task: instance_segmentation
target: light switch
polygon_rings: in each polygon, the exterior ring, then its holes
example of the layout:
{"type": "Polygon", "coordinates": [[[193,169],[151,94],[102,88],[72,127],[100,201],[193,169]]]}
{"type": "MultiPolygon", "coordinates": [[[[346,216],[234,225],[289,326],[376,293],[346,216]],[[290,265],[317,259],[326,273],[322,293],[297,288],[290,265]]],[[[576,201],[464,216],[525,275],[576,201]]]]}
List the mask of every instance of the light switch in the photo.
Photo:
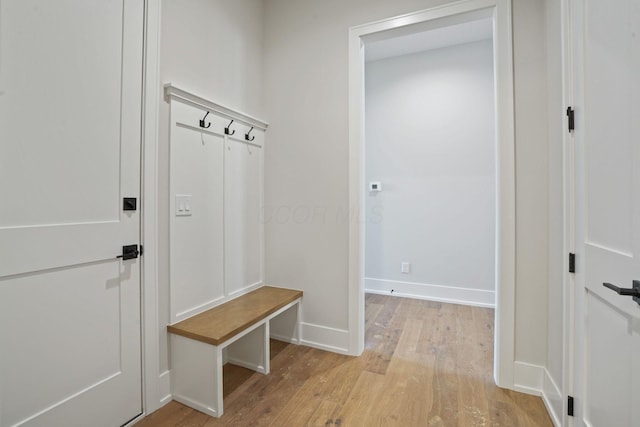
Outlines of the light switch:
{"type": "Polygon", "coordinates": [[[192,216],[192,206],[191,195],[176,195],[175,202],[175,216],[192,216]]]}

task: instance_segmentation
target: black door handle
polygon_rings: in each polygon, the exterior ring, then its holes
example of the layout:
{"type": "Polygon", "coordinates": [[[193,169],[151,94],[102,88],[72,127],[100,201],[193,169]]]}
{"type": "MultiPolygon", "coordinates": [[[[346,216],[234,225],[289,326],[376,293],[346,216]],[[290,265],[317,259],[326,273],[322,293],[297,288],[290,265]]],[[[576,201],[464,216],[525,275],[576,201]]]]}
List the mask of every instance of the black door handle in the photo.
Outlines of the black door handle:
{"type": "Polygon", "coordinates": [[[140,253],[138,250],[138,245],[127,245],[122,247],[122,254],[117,256],[116,258],[121,258],[124,260],[134,259],[137,258],[140,253]]]}
{"type": "Polygon", "coordinates": [[[632,288],[621,288],[610,283],[602,283],[605,287],[612,290],[620,295],[627,296],[631,296],[636,303],[640,304],[640,280],[633,280],[632,288]]]}

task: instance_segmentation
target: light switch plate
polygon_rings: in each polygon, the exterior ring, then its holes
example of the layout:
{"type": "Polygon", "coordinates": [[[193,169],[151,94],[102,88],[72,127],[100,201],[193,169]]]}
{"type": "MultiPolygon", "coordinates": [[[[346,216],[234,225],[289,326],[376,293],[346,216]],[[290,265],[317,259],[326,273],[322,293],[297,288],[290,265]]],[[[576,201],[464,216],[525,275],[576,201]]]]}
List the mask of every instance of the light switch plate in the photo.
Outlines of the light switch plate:
{"type": "Polygon", "coordinates": [[[192,216],[192,195],[175,195],[175,216],[192,216]]]}

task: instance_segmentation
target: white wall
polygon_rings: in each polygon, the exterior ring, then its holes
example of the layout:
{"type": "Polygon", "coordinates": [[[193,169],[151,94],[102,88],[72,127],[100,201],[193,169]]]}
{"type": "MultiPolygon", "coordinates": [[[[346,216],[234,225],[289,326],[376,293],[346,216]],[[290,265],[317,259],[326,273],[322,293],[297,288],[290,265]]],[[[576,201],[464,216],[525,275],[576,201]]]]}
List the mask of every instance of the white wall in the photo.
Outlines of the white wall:
{"type": "MultiPolygon", "coordinates": [[[[160,80],[162,84],[170,82],[184,89],[221,104],[258,117],[264,117],[262,90],[263,64],[263,2],[254,0],[191,0],[187,2],[178,0],[162,0],[162,19],[160,80]]],[[[162,102],[160,108],[160,125],[158,171],[159,175],[158,188],[159,237],[158,241],[159,257],[159,274],[160,374],[169,368],[166,326],[169,321],[169,103],[162,102]]]]}
{"type": "Polygon", "coordinates": [[[514,0],[513,14],[514,30],[515,111],[516,149],[516,334],[515,355],[518,362],[543,367],[546,362],[547,346],[548,234],[547,208],[548,204],[547,94],[546,67],[545,18],[544,1],[514,0]]]}
{"type": "Polygon", "coordinates": [[[494,306],[495,272],[495,123],[493,51],[491,39],[370,62],[365,67],[365,129],[366,139],[365,182],[378,181],[382,183],[383,192],[369,192],[366,201],[365,290],[401,295],[487,306],[494,306]],[[409,273],[401,273],[401,262],[409,262],[411,266],[409,273]]]}
{"type": "MultiPolygon", "coordinates": [[[[270,123],[268,148],[265,154],[265,201],[272,211],[281,211],[282,215],[266,222],[266,282],[300,288],[305,292],[304,321],[321,327],[328,332],[338,330],[331,338],[342,339],[347,328],[348,268],[348,222],[340,214],[346,212],[348,199],[348,27],[448,3],[434,0],[352,0],[348,2],[337,0],[313,1],[265,0],[265,105],[270,123]]],[[[517,213],[516,356],[519,361],[543,367],[547,358],[547,213],[546,76],[543,2],[515,0],[513,10],[515,59],[517,213]]]]}

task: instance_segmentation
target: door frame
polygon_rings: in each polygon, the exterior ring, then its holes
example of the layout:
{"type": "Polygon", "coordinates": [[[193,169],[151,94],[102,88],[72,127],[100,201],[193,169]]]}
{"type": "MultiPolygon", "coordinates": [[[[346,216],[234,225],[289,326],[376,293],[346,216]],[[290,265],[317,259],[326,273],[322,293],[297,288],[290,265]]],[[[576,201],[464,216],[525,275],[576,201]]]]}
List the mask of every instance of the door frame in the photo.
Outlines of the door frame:
{"type": "MultiPolygon", "coordinates": [[[[564,116],[563,121],[563,176],[563,254],[567,254],[563,264],[563,327],[562,382],[561,387],[562,411],[560,415],[561,426],[570,425],[572,418],[568,416],[568,395],[575,396],[574,389],[575,325],[575,274],[569,273],[569,266],[568,253],[576,253],[575,228],[576,224],[575,185],[576,176],[574,166],[575,162],[573,133],[568,131],[568,117],[564,116]]],[[[573,13],[572,0],[562,0],[561,4],[562,82],[563,107],[574,106],[573,79],[574,56],[573,43],[573,13]]]]}
{"type": "Polygon", "coordinates": [[[494,355],[494,380],[499,387],[514,388],[515,338],[515,142],[513,48],[511,0],[466,0],[351,28],[349,34],[349,210],[357,220],[352,220],[349,225],[349,293],[349,354],[360,355],[364,349],[364,211],[364,80],[364,37],[383,32],[461,14],[472,13],[488,9],[493,10],[494,22],[494,72],[496,76],[496,244],[496,297],[494,355]]]}
{"type": "Polygon", "coordinates": [[[140,257],[141,267],[141,288],[142,372],[142,392],[143,412],[141,416],[131,422],[133,424],[145,416],[160,408],[170,396],[169,376],[160,372],[160,342],[158,275],[158,149],[159,111],[161,99],[160,66],[161,8],[161,0],[145,0],[143,79],[143,109],[141,114],[142,124],[142,182],[140,208],[142,221],[140,242],[144,247],[144,256],[140,257]]]}

